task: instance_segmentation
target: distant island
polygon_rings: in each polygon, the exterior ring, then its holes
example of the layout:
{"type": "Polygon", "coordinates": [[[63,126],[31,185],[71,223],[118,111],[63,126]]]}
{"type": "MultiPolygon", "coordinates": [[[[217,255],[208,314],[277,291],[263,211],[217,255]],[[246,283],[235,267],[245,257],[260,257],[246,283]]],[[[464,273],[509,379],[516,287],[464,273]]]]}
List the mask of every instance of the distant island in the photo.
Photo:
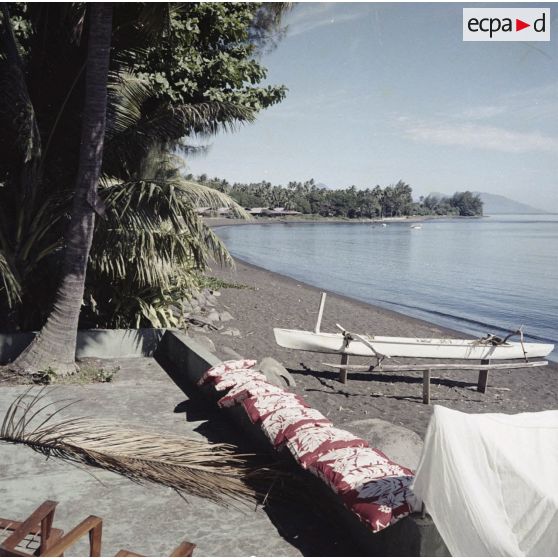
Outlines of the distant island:
{"type": "Polygon", "coordinates": [[[412,187],[401,180],[394,184],[383,188],[378,185],[372,188],[358,189],[354,186],[343,189],[333,189],[317,183],[313,179],[303,182],[292,181],[285,186],[272,184],[265,181],[254,183],[229,183],[226,179],[208,178],[206,174],[196,177],[189,175],[187,179],[199,182],[227,194],[243,207],[251,210],[280,208],[297,214],[362,219],[414,216],[458,216],[471,217],[483,215],[483,202],[479,195],[469,191],[457,192],[451,196],[437,195],[421,196],[418,201],[414,201],[412,187]]]}
{"type": "Polygon", "coordinates": [[[484,214],[487,215],[510,214],[547,214],[548,212],[511,199],[504,196],[482,192],[473,192],[479,196],[483,203],[484,214]]]}

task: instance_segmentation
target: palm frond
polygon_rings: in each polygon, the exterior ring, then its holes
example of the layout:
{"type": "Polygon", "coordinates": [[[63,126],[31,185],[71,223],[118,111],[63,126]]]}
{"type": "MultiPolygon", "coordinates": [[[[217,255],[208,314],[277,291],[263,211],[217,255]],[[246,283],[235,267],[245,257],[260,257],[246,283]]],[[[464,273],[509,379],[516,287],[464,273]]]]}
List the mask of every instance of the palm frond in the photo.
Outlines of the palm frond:
{"type": "Polygon", "coordinates": [[[259,493],[250,483],[274,476],[269,470],[256,468],[249,462],[254,455],[238,453],[230,444],[214,444],[177,436],[140,431],[132,427],[119,426],[86,418],[75,418],[53,421],[53,417],[76,401],[49,401],[49,392],[43,388],[33,395],[31,388],[15,399],[6,412],[0,431],[0,441],[24,445],[49,457],[55,457],[76,463],[104,469],[122,475],[139,484],[154,483],[173,488],[184,496],[190,495],[206,498],[222,505],[254,500],[259,493]],[[48,414],[54,407],[58,407],[58,411],[48,414]]]}
{"type": "Polygon", "coordinates": [[[252,122],[255,118],[255,110],[234,102],[212,101],[170,106],[158,103],[155,111],[151,108],[157,95],[153,86],[146,80],[126,72],[112,73],[109,84],[109,101],[107,115],[107,128],[103,168],[110,176],[129,177],[137,173],[137,162],[148,156],[151,150],[158,145],[178,146],[182,142],[184,137],[195,135],[202,137],[207,137],[221,130],[225,131],[233,130],[239,122],[252,122]]]}
{"type": "Polygon", "coordinates": [[[195,270],[203,270],[212,259],[224,264],[232,265],[232,259],[221,241],[196,212],[195,207],[229,207],[237,217],[250,218],[249,214],[227,195],[211,188],[185,179],[180,173],[180,157],[158,151],[146,158],[139,169],[144,178],[124,183],[114,183],[106,178],[100,191],[106,207],[106,218],[98,223],[91,259],[92,267],[107,275],[113,280],[132,280],[139,289],[149,286],[169,289],[180,278],[184,279],[195,270]]]}
{"type": "Polygon", "coordinates": [[[26,164],[38,160],[41,154],[41,140],[34,108],[30,98],[18,45],[13,30],[7,3],[3,2],[0,6],[0,11],[2,15],[2,24],[0,28],[0,91],[2,98],[2,125],[6,127],[15,146],[23,160],[26,164]]]}
{"type": "Polygon", "coordinates": [[[21,288],[3,252],[0,249],[0,291],[4,290],[5,291],[8,304],[8,307],[12,307],[14,303],[20,300],[21,288]]]}

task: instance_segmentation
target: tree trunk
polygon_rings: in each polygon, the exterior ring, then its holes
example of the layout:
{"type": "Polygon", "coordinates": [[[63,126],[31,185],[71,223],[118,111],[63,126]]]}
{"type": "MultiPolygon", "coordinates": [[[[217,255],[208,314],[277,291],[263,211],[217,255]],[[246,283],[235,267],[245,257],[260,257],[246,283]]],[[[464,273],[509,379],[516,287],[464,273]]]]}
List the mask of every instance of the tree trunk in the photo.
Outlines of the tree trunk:
{"type": "Polygon", "coordinates": [[[95,213],[94,208],[97,198],[97,186],[101,169],[107,105],[107,81],[109,65],[112,24],[112,5],[108,3],[88,3],[89,23],[85,98],[82,120],[82,129],[79,164],[71,218],[67,233],[62,277],[51,313],[39,334],[10,367],[22,372],[32,373],[49,369],[60,375],[76,371],[75,357],[78,323],[83,297],[87,265],[94,231],[95,213]]]}

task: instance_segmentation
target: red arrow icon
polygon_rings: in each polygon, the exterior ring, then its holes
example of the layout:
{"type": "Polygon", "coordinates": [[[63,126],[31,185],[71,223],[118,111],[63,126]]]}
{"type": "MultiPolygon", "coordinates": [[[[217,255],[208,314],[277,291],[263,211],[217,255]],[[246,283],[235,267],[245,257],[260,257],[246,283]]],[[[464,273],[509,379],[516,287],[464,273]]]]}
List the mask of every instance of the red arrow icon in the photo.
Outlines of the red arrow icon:
{"type": "Polygon", "coordinates": [[[516,32],[524,29],[531,26],[531,25],[521,20],[516,18],[516,32]]]}

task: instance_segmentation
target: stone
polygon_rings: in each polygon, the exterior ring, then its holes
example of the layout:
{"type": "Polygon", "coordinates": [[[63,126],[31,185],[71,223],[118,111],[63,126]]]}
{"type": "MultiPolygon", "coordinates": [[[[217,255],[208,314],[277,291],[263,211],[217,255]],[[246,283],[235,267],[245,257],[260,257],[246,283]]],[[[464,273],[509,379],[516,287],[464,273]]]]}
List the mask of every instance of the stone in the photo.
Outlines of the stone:
{"type": "Polygon", "coordinates": [[[229,321],[234,319],[232,315],[227,311],[224,311],[220,313],[220,320],[223,322],[229,321]]]}
{"type": "Polygon", "coordinates": [[[356,420],[346,423],[347,430],[359,436],[369,442],[371,446],[377,448],[387,455],[390,459],[403,466],[411,469],[416,470],[421,457],[423,446],[423,440],[417,433],[407,428],[376,418],[356,420]]]}
{"type": "Polygon", "coordinates": [[[206,317],[208,321],[212,322],[216,322],[220,320],[220,315],[216,310],[212,309],[207,315],[206,317]]]}
{"type": "Polygon", "coordinates": [[[222,335],[227,335],[235,337],[240,337],[241,335],[241,333],[239,329],[235,328],[228,328],[221,332],[222,335]]]}
{"type": "Polygon", "coordinates": [[[261,371],[266,377],[269,382],[280,387],[290,386],[291,387],[295,387],[296,383],[293,377],[281,363],[272,357],[266,357],[257,365],[257,369],[261,371]]]}
{"type": "Polygon", "coordinates": [[[243,357],[233,349],[227,346],[220,346],[219,349],[219,356],[225,360],[241,360],[243,357]]]}
{"type": "Polygon", "coordinates": [[[195,341],[202,345],[205,348],[210,351],[210,352],[215,354],[216,350],[214,342],[208,337],[204,335],[195,335],[194,337],[195,341]]]}
{"type": "Polygon", "coordinates": [[[209,295],[205,297],[205,302],[206,306],[210,307],[214,307],[215,306],[217,302],[215,298],[211,295],[209,295]]]}

